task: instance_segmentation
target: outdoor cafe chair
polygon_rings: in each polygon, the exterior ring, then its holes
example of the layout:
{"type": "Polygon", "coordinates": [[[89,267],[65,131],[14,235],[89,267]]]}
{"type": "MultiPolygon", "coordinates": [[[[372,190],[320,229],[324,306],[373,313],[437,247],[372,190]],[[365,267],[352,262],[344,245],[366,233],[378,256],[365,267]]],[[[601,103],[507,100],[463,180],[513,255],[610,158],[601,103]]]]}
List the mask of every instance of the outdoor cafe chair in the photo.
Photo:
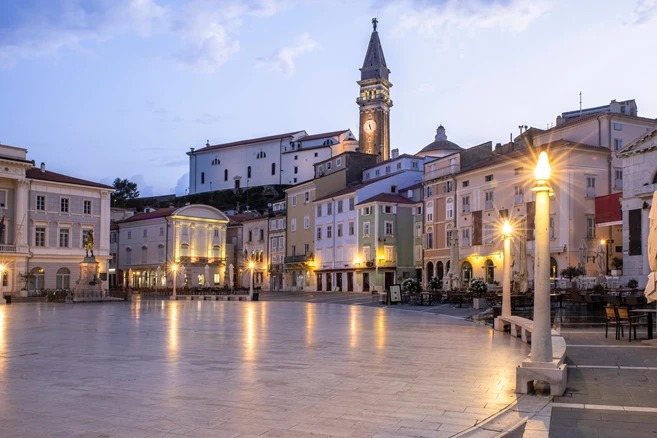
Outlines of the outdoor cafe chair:
{"type": "Polygon", "coordinates": [[[615,337],[618,341],[620,337],[621,324],[620,326],[617,315],[616,308],[609,306],[605,306],[605,337],[608,338],[608,328],[612,325],[615,329],[615,337]]]}
{"type": "Polygon", "coordinates": [[[627,307],[616,307],[617,314],[617,318],[618,322],[621,328],[621,334],[624,336],[623,330],[625,326],[629,328],[629,343],[632,339],[632,327],[634,330],[634,336],[635,340],[637,339],[636,328],[641,325],[647,325],[640,320],[646,317],[646,315],[630,315],[627,307]]]}
{"type": "Polygon", "coordinates": [[[617,306],[620,304],[619,300],[617,296],[609,295],[604,295],[603,297],[603,301],[604,301],[610,306],[617,306]]]}

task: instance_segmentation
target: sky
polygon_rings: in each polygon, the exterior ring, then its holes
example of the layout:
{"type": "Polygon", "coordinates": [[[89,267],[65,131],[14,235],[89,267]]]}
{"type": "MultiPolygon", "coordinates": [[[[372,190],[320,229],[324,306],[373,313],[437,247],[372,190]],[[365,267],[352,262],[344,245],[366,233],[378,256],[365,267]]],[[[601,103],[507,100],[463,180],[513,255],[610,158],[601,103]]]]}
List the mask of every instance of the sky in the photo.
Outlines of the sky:
{"type": "Polygon", "coordinates": [[[189,148],[215,144],[299,130],[312,134],[350,128],[357,135],[359,76],[372,28],[371,19],[377,16],[379,34],[391,76],[391,147],[412,154],[432,142],[439,123],[446,127],[448,139],[466,148],[488,141],[505,143],[521,124],[546,129],[561,112],[578,109],[581,91],[584,108],[608,104],[610,100],[636,99],[640,116],[657,118],[656,46],[657,0],[374,0],[370,1],[324,0],[1,0],[0,9],[0,143],[28,149],[28,159],[46,163],[48,170],[110,184],[117,176],[137,182],[142,196],[186,192],[189,148]]]}

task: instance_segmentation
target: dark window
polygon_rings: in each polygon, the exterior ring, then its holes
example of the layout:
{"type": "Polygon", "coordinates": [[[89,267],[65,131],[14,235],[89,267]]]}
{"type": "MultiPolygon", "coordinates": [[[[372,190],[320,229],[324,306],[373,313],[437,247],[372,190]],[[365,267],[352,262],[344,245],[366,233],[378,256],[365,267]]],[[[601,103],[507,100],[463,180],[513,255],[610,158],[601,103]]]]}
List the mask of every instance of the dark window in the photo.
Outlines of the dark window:
{"type": "Polygon", "coordinates": [[[251,178],[251,166],[248,166],[247,173],[247,178],[251,178]]]}
{"type": "Polygon", "coordinates": [[[271,174],[274,175],[275,175],[276,171],[276,163],[272,163],[271,170],[271,174]]]}
{"type": "Polygon", "coordinates": [[[204,184],[205,180],[205,176],[204,172],[201,172],[201,184],[204,184]]]}
{"type": "Polygon", "coordinates": [[[227,181],[228,181],[228,169],[225,169],[224,174],[224,180],[227,181]]]}
{"type": "Polygon", "coordinates": [[[629,211],[629,245],[628,252],[630,256],[635,255],[642,255],[641,221],[641,209],[635,209],[629,211]]]}

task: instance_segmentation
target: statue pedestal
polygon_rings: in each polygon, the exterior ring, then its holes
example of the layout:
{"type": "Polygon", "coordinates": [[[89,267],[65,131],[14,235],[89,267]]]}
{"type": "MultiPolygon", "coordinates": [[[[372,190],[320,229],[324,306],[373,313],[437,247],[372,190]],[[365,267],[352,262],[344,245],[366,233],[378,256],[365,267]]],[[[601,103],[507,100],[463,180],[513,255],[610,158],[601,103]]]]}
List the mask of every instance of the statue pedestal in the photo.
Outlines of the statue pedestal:
{"type": "Polygon", "coordinates": [[[118,298],[109,297],[103,289],[103,283],[99,278],[100,268],[99,264],[92,255],[91,257],[85,257],[80,264],[80,273],[79,278],[75,284],[75,288],[72,295],[71,301],[67,298],[66,302],[98,301],[107,301],[118,300],[118,298]]]}

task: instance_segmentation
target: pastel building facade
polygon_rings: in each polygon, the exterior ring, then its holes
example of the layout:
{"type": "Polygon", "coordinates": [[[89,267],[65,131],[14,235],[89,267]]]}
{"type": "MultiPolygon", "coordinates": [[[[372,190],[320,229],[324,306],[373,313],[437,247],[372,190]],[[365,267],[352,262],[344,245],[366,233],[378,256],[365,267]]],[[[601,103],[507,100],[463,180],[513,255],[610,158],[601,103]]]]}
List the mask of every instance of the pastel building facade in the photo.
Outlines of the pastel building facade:
{"type": "Polygon", "coordinates": [[[286,202],[284,200],[273,203],[269,216],[269,258],[268,262],[269,280],[269,286],[270,290],[285,290],[285,270],[284,266],[286,251],[286,229],[287,225],[286,214],[286,202]]]}

